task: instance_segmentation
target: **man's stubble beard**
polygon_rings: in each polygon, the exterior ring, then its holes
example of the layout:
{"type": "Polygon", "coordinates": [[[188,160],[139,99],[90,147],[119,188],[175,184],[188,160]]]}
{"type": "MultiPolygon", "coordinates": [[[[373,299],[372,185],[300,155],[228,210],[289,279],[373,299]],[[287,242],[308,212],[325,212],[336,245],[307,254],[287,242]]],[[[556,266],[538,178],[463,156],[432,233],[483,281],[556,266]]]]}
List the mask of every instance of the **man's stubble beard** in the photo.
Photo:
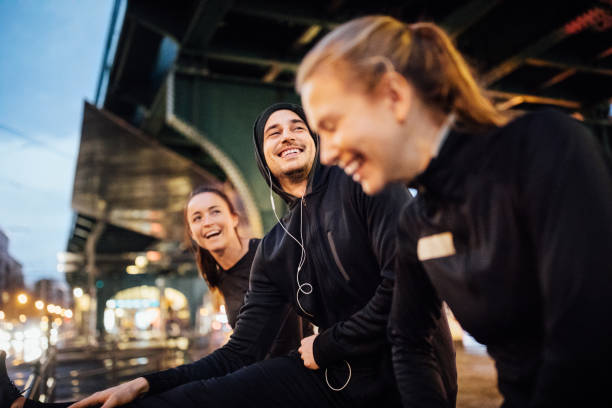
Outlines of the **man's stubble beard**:
{"type": "Polygon", "coordinates": [[[302,182],[308,178],[308,172],[309,166],[306,165],[301,168],[295,169],[287,172],[283,174],[292,184],[297,184],[301,182],[302,182]]]}

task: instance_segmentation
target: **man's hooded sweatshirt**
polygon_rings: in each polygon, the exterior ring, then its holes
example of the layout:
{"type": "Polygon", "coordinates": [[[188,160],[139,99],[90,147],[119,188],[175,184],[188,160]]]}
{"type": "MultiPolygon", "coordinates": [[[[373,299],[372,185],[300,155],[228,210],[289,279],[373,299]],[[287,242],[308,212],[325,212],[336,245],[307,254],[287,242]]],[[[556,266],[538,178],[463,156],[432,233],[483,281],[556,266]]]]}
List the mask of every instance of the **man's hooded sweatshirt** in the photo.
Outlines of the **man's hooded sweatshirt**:
{"type": "MultiPolygon", "coordinates": [[[[405,186],[393,185],[374,197],[367,196],[357,184],[338,168],[322,166],[316,162],[311,170],[306,195],[301,199],[285,193],[267,167],[263,153],[263,130],[268,117],[275,111],[286,109],[293,111],[306,121],[304,113],[298,105],[276,104],[264,111],[255,123],[254,136],[256,155],[260,170],[272,189],[288,203],[289,211],[262,240],[252,265],[249,290],[234,332],[226,345],[197,362],[148,376],[151,392],[156,393],[189,381],[222,376],[264,358],[278,329],[285,305],[291,304],[296,312],[320,328],[314,344],[314,358],[321,368],[319,376],[324,385],[327,378],[330,387],[339,388],[348,382],[342,392],[358,406],[399,406],[399,397],[391,362],[391,347],[386,335],[393,286],[397,221],[401,206],[411,197],[405,186]],[[305,259],[299,270],[300,259],[305,259]]],[[[449,406],[454,404],[456,385],[454,353],[447,322],[441,316],[438,334],[421,340],[434,352],[427,355],[415,351],[414,390],[411,401],[425,406],[449,406]]],[[[439,303],[430,312],[440,317],[439,303]]]]}

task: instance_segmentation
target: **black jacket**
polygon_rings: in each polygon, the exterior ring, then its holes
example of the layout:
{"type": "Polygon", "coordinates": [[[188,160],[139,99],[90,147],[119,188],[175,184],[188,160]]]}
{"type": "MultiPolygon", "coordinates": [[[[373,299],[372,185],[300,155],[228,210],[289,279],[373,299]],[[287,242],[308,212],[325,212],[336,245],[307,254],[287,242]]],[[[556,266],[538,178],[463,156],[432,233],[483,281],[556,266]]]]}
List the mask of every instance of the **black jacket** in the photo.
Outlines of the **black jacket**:
{"type": "Polygon", "coordinates": [[[147,376],[151,393],[156,393],[190,381],[221,376],[265,358],[283,319],[286,303],[292,303],[295,311],[319,327],[320,333],[314,344],[315,358],[320,367],[330,368],[329,381],[335,388],[343,385],[347,378],[346,359],[352,367],[352,378],[345,391],[363,404],[384,401],[398,407],[399,398],[392,372],[390,347],[385,336],[393,284],[393,259],[395,243],[395,222],[399,214],[399,204],[409,199],[405,188],[395,186],[376,198],[367,197],[354,182],[339,169],[320,166],[317,171],[312,192],[294,203],[283,222],[293,236],[300,238],[300,207],[302,212],[303,222],[302,234],[306,251],[306,260],[299,274],[300,282],[312,284],[312,293],[308,295],[300,294],[301,306],[313,316],[304,315],[296,303],[297,284],[296,275],[301,253],[300,247],[278,224],[262,239],[252,266],[249,290],[234,331],[227,344],[197,362],[147,376]],[[331,252],[334,245],[336,256],[331,252]]]}
{"type": "MultiPolygon", "coordinates": [[[[264,358],[282,319],[284,305],[289,302],[299,314],[319,327],[320,333],[314,344],[315,359],[320,367],[328,369],[328,380],[333,387],[340,387],[346,382],[348,374],[346,362],[351,365],[352,375],[347,387],[341,392],[357,406],[400,406],[399,397],[391,365],[391,350],[386,334],[393,285],[396,225],[400,207],[410,197],[407,189],[395,184],[373,198],[365,195],[359,186],[340,170],[315,164],[304,200],[296,200],[289,196],[284,197],[290,204],[289,212],[282,221],[286,229],[304,245],[306,258],[299,275],[297,269],[301,256],[301,248],[278,223],[262,240],[252,265],[250,285],[245,304],[240,313],[235,331],[226,345],[197,362],[147,377],[152,392],[158,392],[188,381],[223,375],[264,358]],[[300,293],[297,303],[298,287],[297,279],[303,284],[308,283],[313,288],[310,294],[300,293]]],[[[447,393],[435,384],[414,395],[414,401],[430,401],[430,392],[447,393]]],[[[439,362],[432,356],[428,362],[433,366],[445,366],[444,372],[454,371],[454,360],[439,362]]],[[[423,383],[421,373],[414,372],[415,381],[423,383]]],[[[324,370],[319,370],[319,377],[325,386],[324,370]]],[[[443,347],[452,349],[452,344],[446,342],[443,347]]],[[[444,394],[435,399],[447,401],[444,394]]],[[[265,164],[261,173],[268,176],[265,164]]],[[[260,165],[264,156],[257,155],[260,165]]],[[[303,287],[307,293],[310,287],[303,287]]]]}
{"type": "MultiPolygon", "coordinates": [[[[421,193],[403,209],[400,221],[398,260],[404,272],[397,276],[397,296],[394,300],[391,322],[392,339],[397,348],[408,347],[429,331],[427,300],[434,287],[449,305],[463,328],[487,347],[496,364],[500,391],[505,399],[504,407],[612,406],[609,389],[612,379],[612,308],[609,300],[612,293],[612,178],[601,151],[593,137],[578,123],[553,110],[524,116],[503,127],[484,134],[472,135],[451,132],[438,155],[414,183],[421,193]]],[[[395,358],[402,359],[400,349],[395,358]]]]}
{"type": "Polygon", "coordinates": [[[234,330],[239,311],[244,302],[244,297],[247,291],[251,266],[256,251],[260,241],[259,239],[250,239],[248,243],[249,247],[247,252],[237,263],[227,270],[220,268],[218,287],[225,300],[226,312],[230,326],[234,330]]]}
{"type": "MultiPolygon", "coordinates": [[[[248,245],[248,251],[237,263],[227,270],[222,269],[219,278],[219,288],[224,298],[226,306],[226,312],[230,326],[234,329],[240,309],[243,305],[248,286],[251,267],[260,239],[250,239],[248,245]]],[[[312,326],[307,322],[302,320],[292,309],[288,307],[282,325],[269,353],[269,357],[285,355],[291,351],[299,347],[301,339],[312,334],[312,326]]]]}

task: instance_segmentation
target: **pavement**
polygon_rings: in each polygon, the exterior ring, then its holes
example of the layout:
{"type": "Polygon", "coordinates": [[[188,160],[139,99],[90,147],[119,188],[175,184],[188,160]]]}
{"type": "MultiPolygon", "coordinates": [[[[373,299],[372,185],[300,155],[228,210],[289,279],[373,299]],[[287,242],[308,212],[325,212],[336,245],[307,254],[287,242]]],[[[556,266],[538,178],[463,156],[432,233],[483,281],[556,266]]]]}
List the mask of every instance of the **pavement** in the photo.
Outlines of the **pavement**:
{"type": "Polygon", "coordinates": [[[488,356],[483,347],[468,347],[458,344],[456,347],[456,358],[458,374],[458,389],[457,408],[499,408],[503,400],[497,389],[497,378],[493,360],[488,356]]]}

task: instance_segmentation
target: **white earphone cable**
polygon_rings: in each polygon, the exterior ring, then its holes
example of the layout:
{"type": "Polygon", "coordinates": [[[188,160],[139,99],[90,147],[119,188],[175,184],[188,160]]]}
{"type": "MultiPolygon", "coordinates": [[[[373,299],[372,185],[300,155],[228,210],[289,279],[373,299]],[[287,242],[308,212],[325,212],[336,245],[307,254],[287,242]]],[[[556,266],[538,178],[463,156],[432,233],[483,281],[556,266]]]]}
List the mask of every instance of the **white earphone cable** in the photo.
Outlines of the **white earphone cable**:
{"type": "Polygon", "coordinates": [[[348,361],[344,360],[348,367],[349,372],[348,373],[348,377],[345,383],[340,388],[336,388],[332,386],[329,382],[328,377],[328,370],[326,367],[325,372],[325,379],[328,386],[331,390],[336,391],[336,392],[341,391],[345,388],[346,388],[350,381],[352,376],[352,369],[348,361]]]}
{"type": "Polygon", "coordinates": [[[304,198],[301,196],[300,203],[300,241],[296,238],[288,231],[279,218],[276,212],[273,196],[272,183],[272,178],[270,170],[267,169],[269,177],[270,195],[270,200],[274,215],[278,223],[288,236],[289,236],[301,247],[301,254],[296,273],[297,290],[296,295],[296,301],[300,309],[307,315],[312,317],[313,315],[305,310],[300,301],[300,293],[307,295],[311,294],[313,290],[312,286],[309,282],[300,283],[299,275],[302,267],[306,260],[306,252],[303,243],[303,206],[304,198]]]}
{"type": "MultiPolygon", "coordinates": [[[[303,243],[303,215],[304,197],[300,197],[300,240],[294,237],[287,229],[277,215],[273,197],[272,182],[272,178],[270,170],[267,168],[269,177],[270,195],[270,200],[274,215],[278,223],[288,236],[289,236],[301,247],[301,254],[296,273],[297,292],[296,293],[296,302],[299,308],[308,316],[313,317],[313,315],[305,310],[300,301],[300,293],[307,295],[311,294],[313,290],[313,285],[307,282],[300,283],[299,275],[302,267],[306,260],[306,252],[303,243]]],[[[344,360],[348,367],[348,377],[345,383],[341,387],[337,388],[333,387],[329,382],[328,377],[328,368],[325,369],[325,379],[327,384],[330,389],[337,392],[341,391],[347,387],[352,377],[352,369],[348,361],[344,360]]]]}

